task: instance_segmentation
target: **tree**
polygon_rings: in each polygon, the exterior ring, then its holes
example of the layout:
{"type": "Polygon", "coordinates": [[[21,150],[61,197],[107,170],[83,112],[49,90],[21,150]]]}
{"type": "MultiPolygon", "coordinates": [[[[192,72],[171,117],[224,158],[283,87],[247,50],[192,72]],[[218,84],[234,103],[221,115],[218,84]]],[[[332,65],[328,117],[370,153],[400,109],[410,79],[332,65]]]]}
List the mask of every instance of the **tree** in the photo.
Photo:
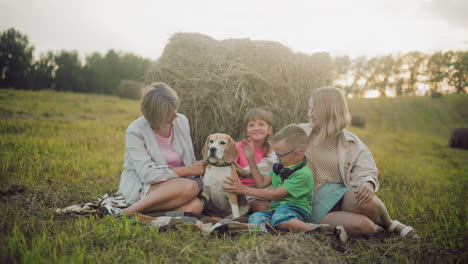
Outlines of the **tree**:
{"type": "Polygon", "coordinates": [[[360,84],[362,79],[365,79],[366,67],[367,61],[366,63],[366,58],[362,56],[357,58],[353,60],[351,66],[353,70],[353,77],[354,75],[353,81],[350,88],[349,89],[350,93],[357,96],[361,96],[364,94],[364,90],[362,89],[362,85],[360,84]]]}
{"type": "Polygon", "coordinates": [[[103,57],[100,53],[94,52],[85,58],[86,63],[83,68],[83,72],[85,81],[85,86],[88,91],[95,93],[105,93],[105,87],[107,87],[107,83],[109,74],[108,72],[107,65],[105,65],[103,57]]]}
{"type": "Polygon", "coordinates": [[[110,94],[117,94],[120,81],[123,80],[132,80],[139,81],[143,80],[144,75],[151,62],[152,61],[140,57],[130,53],[122,54],[118,53],[113,50],[109,50],[104,57],[98,53],[92,53],[86,57],[86,64],[84,67],[84,71],[86,86],[90,91],[99,93],[110,94]]]}
{"type": "Polygon", "coordinates": [[[379,77],[379,81],[376,86],[381,96],[386,96],[386,93],[388,88],[391,83],[390,79],[393,77],[393,69],[395,65],[395,61],[392,55],[390,55],[386,56],[380,57],[378,67],[379,77]]]}
{"type": "Polygon", "coordinates": [[[452,70],[449,76],[449,84],[455,87],[457,93],[466,93],[466,89],[468,85],[468,51],[459,51],[457,52],[453,52],[453,59],[450,66],[452,70]]]}
{"type": "Polygon", "coordinates": [[[404,57],[400,54],[398,54],[394,56],[393,61],[393,65],[391,71],[392,76],[391,81],[391,86],[392,86],[394,90],[396,95],[399,96],[403,95],[403,87],[405,80],[404,74],[403,73],[405,69],[403,69],[404,57]]]}
{"type": "Polygon", "coordinates": [[[415,51],[407,53],[404,57],[404,61],[408,67],[408,73],[407,86],[405,90],[404,89],[404,93],[414,95],[417,89],[416,84],[418,82],[418,78],[422,72],[422,67],[426,58],[426,56],[420,52],[416,51],[415,51]]]}
{"type": "Polygon", "coordinates": [[[338,75],[347,74],[349,70],[351,63],[349,56],[336,56],[334,60],[334,64],[335,70],[338,75]]]}
{"type": "Polygon", "coordinates": [[[1,33],[0,39],[0,87],[4,87],[27,88],[27,81],[33,57],[32,55],[34,48],[29,42],[28,37],[15,30],[13,27],[1,33]]]}
{"type": "Polygon", "coordinates": [[[363,66],[363,70],[364,76],[363,80],[365,80],[364,86],[364,90],[374,89],[377,88],[377,87],[379,80],[378,78],[380,73],[379,62],[380,57],[373,57],[375,58],[371,58],[364,63],[363,66]]]}
{"type": "Polygon", "coordinates": [[[439,51],[432,54],[427,63],[426,74],[428,78],[427,82],[429,83],[430,89],[432,94],[439,92],[440,86],[449,75],[449,71],[450,57],[449,53],[443,53],[439,51]]]}
{"type": "Polygon", "coordinates": [[[57,69],[55,73],[55,90],[62,91],[84,92],[84,83],[81,65],[78,55],[77,51],[61,51],[54,59],[57,69]]]}
{"type": "Polygon", "coordinates": [[[136,55],[129,53],[127,53],[122,56],[121,55],[122,73],[121,79],[140,81],[144,80],[144,75],[147,70],[151,64],[151,60],[140,57],[136,55]]]}
{"type": "Polygon", "coordinates": [[[369,59],[364,65],[363,69],[364,71],[365,81],[366,79],[365,85],[366,89],[375,89],[379,91],[380,96],[385,97],[386,95],[387,89],[390,84],[390,79],[393,75],[393,69],[395,61],[391,55],[386,56],[378,57],[369,59]]]}
{"type": "Polygon", "coordinates": [[[106,68],[107,72],[106,73],[106,81],[107,79],[106,86],[102,88],[105,88],[104,93],[109,94],[117,94],[119,84],[121,79],[122,71],[122,67],[120,58],[119,54],[112,49],[108,51],[104,57],[104,64],[106,68]]]}
{"type": "Polygon", "coordinates": [[[29,81],[28,85],[29,89],[35,90],[44,89],[53,89],[55,72],[57,67],[54,60],[54,55],[52,52],[48,52],[48,53],[41,56],[39,60],[33,62],[29,76],[29,81]]]}
{"type": "Polygon", "coordinates": [[[352,92],[349,86],[348,79],[350,75],[351,65],[351,61],[349,57],[350,56],[338,56],[334,58],[333,62],[333,66],[335,70],[335,78],[334,76],[335,84],[336,86],[343,89],[346,94],[345,93],[346,96],[350,93],[352,92]]]}

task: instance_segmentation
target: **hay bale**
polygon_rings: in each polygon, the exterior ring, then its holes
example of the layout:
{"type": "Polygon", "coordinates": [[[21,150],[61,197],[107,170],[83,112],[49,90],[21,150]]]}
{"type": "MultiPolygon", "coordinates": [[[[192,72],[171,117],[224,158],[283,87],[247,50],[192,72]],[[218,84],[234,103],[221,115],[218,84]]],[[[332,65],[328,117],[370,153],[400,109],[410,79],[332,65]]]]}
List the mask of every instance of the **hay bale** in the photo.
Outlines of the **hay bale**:
{"type": "Polygon", "coordinates": [[[449,147],[452,148],[468,149],[468,128],[457,128],[453,130],[449,141],[449,147]]]}
{"type": "Polygon", "coordinates": [[[333,78],[333,65],[330,56],[324,52],[310,55],[295,53],[285,46],[275,42],[267,41],[254,41],[247,39],[230,39],[219,41],[204,35],[193,33],[176,33],[170,39],[158,61],[151,66],[146,75],[146,82],[158,81],[167,83],[178,92],[181,102],[180,112],[185,114],[190,119],[195,150],[198,155],[206,135],[216,132],[222,132],[230,134],[234,139],[239,139],[243,129],[241,125],[244,114],[248,109],[255,107],[267,107],[272,110],[275,117],[275,130],[291,123],[306,122],[308,99],[314,89],[327,85],[331,85],[333,78]]]}
{"type": "Polygon", "coordinates": [[[351,126],[355,127],[359,127],[364,128],[366,123],[366,118],[362,116],[354,115],[352,115],[351,120],[351,126]]]}
{"type": "Polygon", "coordinates": [[[119,95],[121,98],[136,99],[140,99],[142,90],[145,86],[145,83],[131,80],[121,80],[120,82],[118,92],[119,90],[119,95]]]}

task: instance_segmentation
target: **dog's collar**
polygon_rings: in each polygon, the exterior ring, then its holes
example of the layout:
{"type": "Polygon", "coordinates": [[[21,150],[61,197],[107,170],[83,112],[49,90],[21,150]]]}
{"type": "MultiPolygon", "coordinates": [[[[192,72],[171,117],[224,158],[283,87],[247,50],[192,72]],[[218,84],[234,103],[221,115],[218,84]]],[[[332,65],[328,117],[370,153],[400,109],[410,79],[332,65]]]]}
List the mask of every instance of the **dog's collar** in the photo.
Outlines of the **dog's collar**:
{"type": "Polygon", "coordinates": [[[234,162],[227,163],[229,162],[218,163],[220,162],[213,162],[215,163],[209,162],[207,159],[207,162],[211,165],[215,166],[216,167],[224,167],[229,166],[234,162]]]}

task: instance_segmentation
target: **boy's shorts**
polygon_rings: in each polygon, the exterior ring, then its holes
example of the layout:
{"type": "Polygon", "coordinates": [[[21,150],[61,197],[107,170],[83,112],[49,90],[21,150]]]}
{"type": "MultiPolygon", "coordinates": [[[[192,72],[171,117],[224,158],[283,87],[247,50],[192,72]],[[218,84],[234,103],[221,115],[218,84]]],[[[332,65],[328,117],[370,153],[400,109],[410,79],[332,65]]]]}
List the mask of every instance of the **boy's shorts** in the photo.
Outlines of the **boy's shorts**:
{"type": "Polygon", "coordinates": [[[272,225],[274,227],[290,221],[294,219],[300,220],[304,222],[309,222],[310,218],[310,214],[302,207],[296,205],[290,204],[282,204],[277,207],[274,211],[263,211],[257,212],[253,214],[249,217],[249,223],[256,224],[260,224],[266,222],[270,222],[272,225]]]}

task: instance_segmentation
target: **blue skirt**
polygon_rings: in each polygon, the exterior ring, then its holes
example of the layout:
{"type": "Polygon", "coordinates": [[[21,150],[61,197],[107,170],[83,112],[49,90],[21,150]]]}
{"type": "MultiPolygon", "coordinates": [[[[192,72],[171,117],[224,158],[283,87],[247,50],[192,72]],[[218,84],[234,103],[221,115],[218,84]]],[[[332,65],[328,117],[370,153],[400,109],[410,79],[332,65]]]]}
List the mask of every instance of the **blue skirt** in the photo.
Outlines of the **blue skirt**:
{"type": "Polygon", "coordinates": [[[348,187],[342,184],[339,184],[326,182],[325,184],[321,186],[313,196],[312,205],[312,210],[311,219],[313,223],[318,224],[326,214],[328,214],[333,207],[340,201],[346,192],[353,187],[348,187]]]}

